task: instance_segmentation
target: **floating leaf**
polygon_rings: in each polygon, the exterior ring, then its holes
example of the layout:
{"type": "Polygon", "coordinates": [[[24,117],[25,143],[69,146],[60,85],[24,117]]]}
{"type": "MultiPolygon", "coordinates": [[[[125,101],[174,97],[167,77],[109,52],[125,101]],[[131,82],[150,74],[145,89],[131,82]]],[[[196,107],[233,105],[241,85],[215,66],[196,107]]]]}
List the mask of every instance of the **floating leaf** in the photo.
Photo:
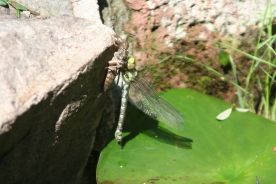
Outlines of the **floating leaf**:
{"type": "Polygon", "coordinates": [[[215,98],[187,89],[175,89],[161,94],[165,99],[181,111],[186,118],[184,131],[176,131],[150,118],[130,105],[127,111],[123,136],[124,145],[123,150],[118,144],[113,135],[101,154],[97,168],[97,184],[104,184],[108,183],[117,184],[144,183],[167,184],[198,184],[202,183],[211,184],[256,184],[256,175],[261,184],[271,184],[275,183],[276,160],[276,123],[250,112],[246,113],[239,113],[236,111],[232,111],[231,116],[222,123],[218,121],[214,118],[219,110],[228,108],[232,105],[215,98]]]}

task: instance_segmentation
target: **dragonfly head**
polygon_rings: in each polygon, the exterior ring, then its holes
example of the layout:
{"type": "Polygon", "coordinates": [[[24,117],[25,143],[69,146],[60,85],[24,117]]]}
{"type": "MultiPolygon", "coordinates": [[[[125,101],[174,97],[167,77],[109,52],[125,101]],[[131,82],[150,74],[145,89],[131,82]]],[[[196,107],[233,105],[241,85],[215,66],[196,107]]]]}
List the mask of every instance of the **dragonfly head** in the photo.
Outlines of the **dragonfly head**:
{"type": "Polygon", "coordinates": [[[130,57],[127,62],[127,68],[130,70],[134,70],[135,68],[135,64],[136,66],[135,61],[136,60],[132,57],[130,57]]]}

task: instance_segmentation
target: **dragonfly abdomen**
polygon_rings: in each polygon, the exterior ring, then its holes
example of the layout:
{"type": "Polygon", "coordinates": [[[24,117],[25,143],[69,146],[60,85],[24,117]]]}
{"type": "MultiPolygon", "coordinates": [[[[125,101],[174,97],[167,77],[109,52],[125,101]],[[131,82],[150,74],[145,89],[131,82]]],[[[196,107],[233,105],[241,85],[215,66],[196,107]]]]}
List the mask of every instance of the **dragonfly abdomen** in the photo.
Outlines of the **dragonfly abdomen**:
{"type": "Polygon", "coordinates": [[[120,110],[120,114],[118,122],[118,124],[115,134],[115,139],[119,142],[121,142],[122,138],[122,133],[123,125],[126,113],[127,108],[128,96],[129,89],[130,85],[129,83],[125,83],[123,86],[122,92],[121,105],[120,110]]]}

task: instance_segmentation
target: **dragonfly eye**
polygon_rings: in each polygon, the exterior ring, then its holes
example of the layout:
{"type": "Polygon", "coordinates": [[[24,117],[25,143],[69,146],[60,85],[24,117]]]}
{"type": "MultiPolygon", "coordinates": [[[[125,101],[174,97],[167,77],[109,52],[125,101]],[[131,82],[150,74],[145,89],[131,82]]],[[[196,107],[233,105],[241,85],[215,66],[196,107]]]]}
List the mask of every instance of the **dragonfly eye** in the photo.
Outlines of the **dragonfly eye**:
{"type": "Polygon", "coordinates": [[[129,70],[131,70],[135,69],[135,59],[132,57],[130,57],[127,62],[128,64],[128,66],[127,66],[129,70]]]}

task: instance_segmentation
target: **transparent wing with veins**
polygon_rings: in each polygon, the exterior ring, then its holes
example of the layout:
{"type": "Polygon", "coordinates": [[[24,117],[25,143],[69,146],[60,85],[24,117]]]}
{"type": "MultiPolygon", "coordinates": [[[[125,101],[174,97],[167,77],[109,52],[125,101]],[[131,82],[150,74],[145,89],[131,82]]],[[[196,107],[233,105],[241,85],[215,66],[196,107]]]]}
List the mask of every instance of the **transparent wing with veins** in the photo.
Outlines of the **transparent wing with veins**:
{"type": "Polygon", "coordinates": [[[129,91],[129,101],[142,111],[144,112],[152,118],[157,120],[177,130],[183,130],[184,128],[184,118],[183,114],[168,102],[159,96],[152,87],[149,83],[142,78],[138,76],[136,76],[134,81],[132,82],[131,83],[129,91]]]}

